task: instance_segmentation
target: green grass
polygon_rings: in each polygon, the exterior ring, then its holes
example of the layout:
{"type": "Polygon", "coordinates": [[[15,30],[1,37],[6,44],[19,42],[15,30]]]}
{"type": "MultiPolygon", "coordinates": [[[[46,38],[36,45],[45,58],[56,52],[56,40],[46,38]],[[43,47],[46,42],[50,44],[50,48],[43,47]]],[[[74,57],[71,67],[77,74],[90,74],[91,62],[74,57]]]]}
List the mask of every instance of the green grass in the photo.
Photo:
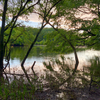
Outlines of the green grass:
{"type": "Polygon", "coordinates": [[[4,82],[0,85],[0,100],[34,100],[35,96],[34,94],[38,88],[41,92],[43,89],[43,88],[41,84],[39,82],[37,87],[36,84],[31,85],[27,83],[25,81],[24,82],[22,77],[21,76],[22,79],[14,79],[9,85],[6,81],[2,81],[4,82]]]}

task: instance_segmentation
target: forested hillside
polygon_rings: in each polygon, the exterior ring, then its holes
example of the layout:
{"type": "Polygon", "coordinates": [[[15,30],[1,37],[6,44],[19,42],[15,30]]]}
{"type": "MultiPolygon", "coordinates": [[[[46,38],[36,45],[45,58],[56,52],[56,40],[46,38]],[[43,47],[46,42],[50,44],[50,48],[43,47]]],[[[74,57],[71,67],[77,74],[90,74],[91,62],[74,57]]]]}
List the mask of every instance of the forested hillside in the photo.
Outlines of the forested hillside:
{"type": "MultiPolygon", "coordinates": [[[[18,28],[13,29],[12,35],[10,41],[11,45],[18,46],[28,45],[31,44],[34,39],[36,35],[39,30],[38,28],[26,27],[27,28],[20,27],[16,27],[18,28]]],[[[46,39],[46,35],[53,32],[55,30],[51,28],[44,28],[39,36],[37,40],[36,45],[45,45],[46,39]]],[[[10,31],[6,31],[5,34],[6,37],[5,38],[6,41],[7,36],[9,32],[10,31]]]]}

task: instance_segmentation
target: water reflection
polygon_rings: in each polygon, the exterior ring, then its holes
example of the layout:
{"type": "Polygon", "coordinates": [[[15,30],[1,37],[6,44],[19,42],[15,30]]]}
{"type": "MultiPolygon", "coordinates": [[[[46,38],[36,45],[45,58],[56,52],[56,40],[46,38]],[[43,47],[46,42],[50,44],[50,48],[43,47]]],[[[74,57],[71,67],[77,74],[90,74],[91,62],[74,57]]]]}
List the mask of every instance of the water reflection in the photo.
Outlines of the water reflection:
{"type": "MultiPolygon", "coordinates": [[[[44,54],[43,50],[44,52],[44,46],[34,46],[29,55],[25,63],[26,67],[27,66],[33,65],[32,64],[35,60],[37,64],[38,62],[38,65],[41,65],[43,61],[47,60],[48,59],[56,58],[57,54],[58,53],[49,53],[45,52],[44,54]]],[[[10,63],[11,67],[15,67],[20,66],[20,64],[28,50],[28,47],[13,47],[11,53],[10,63]]]]}
{"type": "MultiPolygon", "coordinates": [[[[44,47],[42,46],[35,46],[32,50],[27,59],[25,63],[26,68],[27,67],[31,67],[34,61],[36,61],[35,70],[37,70],[37,72],[40,70],[44,69],[42,62],[47,61],[51,59],[55,59],[57,56],[57,59],[60,55],[61,54],[49,53],[43,53],[44,47]]],[[[13,48],[12,49],[10,63],[11,68],[14,69],[16,69],[13,67],[17,67],[20,71],[21,67],[20,66],[21,62],[23,59],[28,49],[28,47],[15,47],[13,48]]],[[[90,59],[96,56],[100,56],[100,51],[95,50],[91,49],[92,50],[79,51],[77,52],[79,59],[79,64],[78,69],[79,69],[83,68],[83,66],[86,66],[90,64],[89,62],[89,58],[90,59]]],[[[74,56],[74,54],[72,53],[68,54],[64,54],[65,58],[69,58],[73,60],[74,61],[75,61],[74,56]]]]}

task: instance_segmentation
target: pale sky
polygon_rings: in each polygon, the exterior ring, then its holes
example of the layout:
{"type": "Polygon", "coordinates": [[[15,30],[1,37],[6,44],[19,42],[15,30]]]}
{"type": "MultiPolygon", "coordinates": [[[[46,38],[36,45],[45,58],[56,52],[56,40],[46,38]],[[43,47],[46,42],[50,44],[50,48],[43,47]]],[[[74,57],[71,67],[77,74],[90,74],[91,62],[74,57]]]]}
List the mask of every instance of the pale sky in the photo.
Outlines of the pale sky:
{"type": "MultiPolygon", "coordinates": [[[[30,15],[29,13],[28,20],[29,21],[25,21],[25,17],[19,17],[19,21],[18,22],[24,21],[23,22],[23,24],[27,26],[36,27],[37,27],[37,28],[41,26],[41,23],[42,21],[37,14],[31,13],[30,15]]],[[[88,12],[90,12],[88,9],[83,8],[83,10],[81,7],[80,11],[81,10],[85,11],[89,13],[89,14],[84,13],[79,11],[77,12],[76,17],[78,17],[82,19],[88,19],[86,20],[90,19],[90,20],[96,17],[96,16],[88,12]]],[[[66,26],[63,25],[61,26],[65,28],[65,27],[69,27],[65,25],[66,26]]],[[[0,5],[0,8],[2,8],[2,5],[0,5]]],[[[50,27],[48,24],[47,27],[50,27]]],[[[0,20],[0,24],[1,26],[1,22],[0,20]]],[[[67,25],[70,24],[69,22],[67,25]]]]}
{"type": "MultiPolygon", "coordinates": [[[[38,20],[38,22],[33,21],[35,20],[31,21],[17,20],[19,21],[16,21],[20,23],[21,21],[21,25],[22,24],[26,26],[30,26],[35,28],[39,28],[41,25],[41,24],[38,20]]],[[[2,23],[2,22],[1,20],[0,23],[0,27],[2,23]]]]}
{"type": "MultiPolygon", "coordinates": [[[[29,26],[35,28],[37,28],[41,27],[41,23],[39,22],[27,21],[22,21],[22,24],[28,27],[29,26]]],[[[46,25],[46,27],[50,28],[50,25],[46,25]]],[[[1,20],[0,22],[0,27],[1,25],[1,20]]],[[[21,22],[19,19],[18,22],[21,22]]]]}
{"type": "MultiPolygon", "coordinates": [[[[24,26],[29,26],[37,28],[41,26],[41,24],[42,20],[40,20],[38,15],[37,14],[33,14],[33,13],[28,16],[28,21],[25,21],[25,17],[21,18],[23,17],[19,17],[19,18],[18,22],[22,22],[20,21],[24,22],[22,24],[26,25],[24,26]]],[[[2,9],[2,4],[0,2],[0,9],[2,9]]],[[[1,27],[1,23],[2,23],[0,20],[0,25],[1,27]]],[[[47,25],[47,27],[51,27],[49,26],[47,25]]],[[[11,19],[11,18],[10,17],[10,19],[11,19]]]]}
{"type": "MultiPolygon", "coordinates": [[[[30,15],[29,13],[28,19],[29,21],[36,22],[42,22],[42,21],[37,14],[31,13],[30,15]]],[[[19,17],[19,19],[24,20],[25,20],[25,18],[19,17]]]]}
{"type": "Polygon", "coordinates": [[[37,28],[41,26],[41,23],[42,21],[37,14],[35,14],[31,13],[28,17],[28,21],[25,21],[25,18],[19,17],[19,21],[23,21],[23,23],[25,26],[29,26],[37,28]]]}

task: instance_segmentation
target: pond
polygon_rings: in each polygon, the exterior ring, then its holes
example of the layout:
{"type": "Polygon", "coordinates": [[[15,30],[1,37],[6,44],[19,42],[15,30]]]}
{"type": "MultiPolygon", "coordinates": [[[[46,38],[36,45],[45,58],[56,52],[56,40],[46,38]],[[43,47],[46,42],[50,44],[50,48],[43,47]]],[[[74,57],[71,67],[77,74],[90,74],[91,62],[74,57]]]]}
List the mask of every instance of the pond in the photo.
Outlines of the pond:
{"type": "MultiPolygon", "coordinates": [[[[36,62],[34,69],[38,71],[43,69],[44,67],[43,66],[43,62],[49,60],[53,58],[53,59],[57,57],[57,53],[52,52],[50,53],[44,52],[44,47],[46,46],[34,46],[29,55],[24,65],[25,65],[25,68],[30,67],[31,67],[35,60],[36,62]]],[[[23,59],[25,56],[25,55],[27,52],[29,48],[30,47],[24,46],[26,47],[12,47],[10,59],[10,67],[12,71],[16,71],[15,70],[19,72],[21,69],[21,63],[23,59]]]]}
{"type": "MultiPolygon", "coordinates": [[[[44,69],[43,64],[41,64],[45,61],[47,61],[51,59],[59,58],[60,56],[60,54],[51,52],[52,53],[43,52],[44,50],[44,46],[34,46],[27,59],[25,63],[25,67],[31,67],[35,60],[36,62],[34,69],[38,72],[43,69],[44,69]]],[[[10,62],[10,67],[14,70],[12,71],[17,70],[19,73],[19,69],[20,71],[21,69],[20,65],[28,49],[28,47],[12,47],[10,62]]],[[[89,64],[89,59],[90,59],[96,56],[100,56],[100,51],[95,50],[91,49],[91,50],[78,51],[77,53],[79,58],[79,64],[78,69],[80,69],[84,66],[90,65],[89,64]]],[[[69,58],[73,60],[74,62],[75,58],[74,60],[74,54],[72,53],[68,53],[70,54],[64,54],[65,58],[69,58]]]]}
{"type": "MultiPolygon", "coordinates": [[[[34,46],[29,55],[25,63],[26,66],[32,65],[33,62],[36,61],[36,63],[40,64],[44,61],[48,59],[48,60],[54,58],[56,58],[57,54],[57,53],[50,52],[52,53],[50,53],[44,52],[44,46],[34,46]]],[[[11,67],[13,67],[20,66],[20,65],[22,61],[25,56],[26,52],[28,51],[28,47],[13,47],[11,52],[10,63],[11,67]]]]}

